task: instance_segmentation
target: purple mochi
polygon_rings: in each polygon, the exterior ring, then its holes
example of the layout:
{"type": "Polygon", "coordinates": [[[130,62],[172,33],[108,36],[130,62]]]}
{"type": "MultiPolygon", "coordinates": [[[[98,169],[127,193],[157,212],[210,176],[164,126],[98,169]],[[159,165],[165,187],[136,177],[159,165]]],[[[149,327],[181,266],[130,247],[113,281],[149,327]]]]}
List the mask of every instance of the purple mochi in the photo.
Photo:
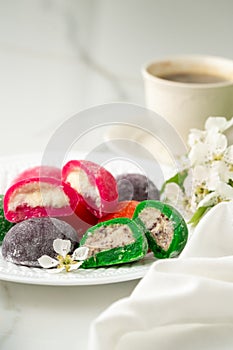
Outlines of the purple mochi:
{"type": "Polygon", "coordinates": [[[133,173],[129,173],[125,174],[122,174],[116,177],[118,191],[119,201],[126,201],[133,200],[137,201],[152,200],[159,200],[160,196],[159,191],[153,182],[148,178],[145,175],[133,173]]]}
{"type": "Polygon", "coordinates": [[[63,239],[67,239],[71,241],[71,251],[75,249],[78,244],[77,232],[71,225],[61,220],[54,218],[45,217],[41,218],[32,218],[16,224],[8,231],[3,241],[2,248],[2,257],[9,262],[21,265],[33,267],[40,267],[37,259],[44,255],[48,255],[54,259],[57,255],[53,248],[53,241],[58,238],[63,239]]]}

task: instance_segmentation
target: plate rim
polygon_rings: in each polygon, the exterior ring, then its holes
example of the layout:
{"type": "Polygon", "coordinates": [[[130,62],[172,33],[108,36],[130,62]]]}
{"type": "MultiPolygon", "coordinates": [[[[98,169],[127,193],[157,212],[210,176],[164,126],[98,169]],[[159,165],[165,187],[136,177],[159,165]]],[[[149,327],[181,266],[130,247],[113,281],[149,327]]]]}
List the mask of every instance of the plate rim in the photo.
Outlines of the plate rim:
{"type": "Polygon", "coordinates": [[[31,267],[19,265],[4,260],[2,256],[1,247],[0,248],[0,281],[4,281],[25,284],[59,286],[79,286],[98,285],[116,283],[125,282],[143,278],[152,265],[156,261],[152,253],[148,253],[144,258],[134,262],[124,264],[124,266],[114,265],[108,267],[104,267],[88,269],[80,269],[75,272],[52,274],[47,271],[40,268],[31,267]],[[90,273],[94,271],[98,276],[98,271],[101,272],[99,277],[85,277],[79,278],[78,274],[80,271],[85,274],[85,272],[90,273]],[[122,271],[126,268],[126,272],[121,275],[118,272],[112,275],[103,276],[106,271],[122,271]],[[4,273],[5,266],[16,271],[12,276],[10,272],[4,273]],[[29,270],[31,276],[24,276],[29,270]],[[78,278],[74,278],[76,274],[78,278]],[[72,279],[68,277],[72,275],[72,279]]]}

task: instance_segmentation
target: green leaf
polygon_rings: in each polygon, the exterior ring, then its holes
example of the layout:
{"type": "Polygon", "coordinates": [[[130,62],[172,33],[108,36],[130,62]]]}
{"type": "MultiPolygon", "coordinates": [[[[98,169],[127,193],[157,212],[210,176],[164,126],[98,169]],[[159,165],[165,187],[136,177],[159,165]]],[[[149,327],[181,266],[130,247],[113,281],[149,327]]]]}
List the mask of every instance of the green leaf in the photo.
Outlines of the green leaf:
{"type": "Polygon", "coordinates": [[[229,185],[232,187],[233,187],[233,180],[231,179],[229,179],[228,184],[229,185]]]}
{"type": "Polygon", "coordinates": [[[204,215],[211,207],[199,207],[192,217],[188,223],[194,225],[192,226],[196,226],[200,220],[204,215]]]}
{"type": "Polygon", "coordinates": [[[160,193],[164,193],[163,192],[165,188],[168,183],[175,183],[180,186],[183,191],[184,191],[184,189],[183,185],[184,181],[186,178],[188,174],[188,170],[186,169],[181,172],[179,172],[172,177],[166,181],[164,183],[161,189],[160,193]]]}

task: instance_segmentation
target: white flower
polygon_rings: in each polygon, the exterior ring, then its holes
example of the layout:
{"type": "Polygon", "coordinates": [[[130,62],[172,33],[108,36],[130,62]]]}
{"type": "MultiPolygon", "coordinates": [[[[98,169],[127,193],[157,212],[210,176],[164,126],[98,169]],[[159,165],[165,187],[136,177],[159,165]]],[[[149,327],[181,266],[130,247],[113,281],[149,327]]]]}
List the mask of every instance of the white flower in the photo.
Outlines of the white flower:
{"type": "Polygon", "coordinates": [[[195,144],[201,143],[205,143],[206,138],[208,134],[214,132],[215,134],[217,133],[221,133],[225,131],[229,128],[233,126],[233,117],[229,120],[223,117],[210,117],[206,120],[205,125],[205,130],[193,129],[190,130],[188,137],[188,144],[191,149],[195,144]]]}
{"type": "Polygon", "coordinates": [[[225,157],[229,159],[232,164],[233,156],[233,150],[227,150],[227,137],[221,133],[233,126],[233,117],[229,120],[223,117],[209,117],[205,124],[205,130],[191,129],[189,134],[188,141],[190,151],[188,155],[191,165],[204,164],[216,160],[220,160],[225,157]]]}
{"type": "Polygon", "coordinates": [[[195,145],[201,142],[202,144],[205,140],[206,135],[206,131],[204,131],[197,129],[191,129],[188,136],[188,144],[191,149],[194,145],[195,145]]]}
{"type": "Polygon", "coordinates": [[[191,166],[201,164],[205,164],[215,160],[221,160],[224,156],[224,152],[226,151],[227,147],[227,138],[225,135],[221,134],[214,129],[212,129],[206,133],[205,141],[194,144],[190,151],[188,155],[191,165],[191,166]]]}
{"type": "Polygon", "coordinates": [[[229,120],[223,117],[209,117],[206,121],[205,125],[205,129],[208,130],[214,129],[218,131],[219,132],[223,132],[230,128],[232,125],[233,127],[233,118],[232,118],[229,120]]]}
{"type": "MultiPolygon", "coordinates": [[[[218,183],[220,180],[218,173],[218,171],[210,166],[198,165],[189,169],[188,174],[183,183],[182,188],[176,183],[168,183],[164,189],[163,200],[171,204],[175,204],[177,208],[181,211],[190,211],[190,216],[197,208],[198,204],[204,197],[206,195],[215,189],[216,183],[218,183]]],[[[188,217],[189,215],[184,215],[188,217]]]]}
{"type": "Polygon", "coordinates": [[[212,192],[205,196],[202,201],[201,200],[198,206],[199,207],[206,207],[213,206],[223,201],[228,201],[233,200],[233,187],[223,182],[217,183],[215,191],[212,192]]]}
{"type": "Polygon", "coordinates": [[[183,199],[184,195],[183,196],[183,192],[180,187],[180,186],[175,183],[171,182],[173,183],[170,183],[166,184],[163,194],[163,200],[170,203],[181,203],[183,199]]]}
{"type": "Polygon", "coordinates": [[[82,265],[83,261],[87,259],[89,249],[86,247],[80,247],[75,250],[72,255],[69,255],[70,250],[71,248],[71,244],[70,240],[55,239],[53,243],[53,247],[55,252],[58,253],[57,258],[58,259],[51,258],[50,256],[46,255],[41,256],[38,260],[39,264],[44,268],[50,268],[57,267],[57,269],[52,271],[55,272],[60,272],[65,270],[68,272],[72,271],[77,269],[82,265]]]}
{"type": "Polygon", "coordinates": [[[233,163],[227,163],[224,159],[220,161],[216,161],[211,165],[212,169],[215,169],[215,172],[218,174],[220,182],[221,181],[227,183],[229,182],[229,180],[233,181],[233,163]]]}
{"type": "Polygon", "coordinates": [[[192,215],[191,211],[190,213],[189,194],[188,196],[190,186],[189,185],[187,180],[186,182],[186,178],[183,185],[184,187],[184,192],[180,187],[180,186],[175,183],[171,182],[166,184],[162,197],[163,201],[174,206],[183,214],[186,219],[189,219],[192,215]]]}

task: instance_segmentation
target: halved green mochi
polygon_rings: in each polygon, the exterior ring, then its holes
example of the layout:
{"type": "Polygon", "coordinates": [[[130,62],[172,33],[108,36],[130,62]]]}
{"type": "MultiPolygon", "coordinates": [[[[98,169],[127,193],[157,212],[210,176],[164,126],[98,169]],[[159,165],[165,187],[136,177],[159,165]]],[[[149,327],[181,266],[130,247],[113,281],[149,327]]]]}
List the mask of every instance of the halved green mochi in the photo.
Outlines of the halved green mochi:
{"type": "Polygon", "coordinates": [[[84,261],[82,268],[89,268],[119,264],[132,262],[141,258],[144,257],[148,249],[148,244],[144,234],[132,219],[124,218],[117,218],[108,221],[102,222],[88,229],[80,242],[80,246],[85,246],[89,248],[89,254],[87,260],[84,261]]]}
{"type": "Polygon", "coordinates": [[[170,258],[178,256],[186,244],[188,237],[188,229],[185,221],[181,214],[173,207],[160,201],[148,200],[140,203],[136,208],[133,219],[141,228],[144,232],[147,238],[149,246],[156,258],[170,258]]]}

